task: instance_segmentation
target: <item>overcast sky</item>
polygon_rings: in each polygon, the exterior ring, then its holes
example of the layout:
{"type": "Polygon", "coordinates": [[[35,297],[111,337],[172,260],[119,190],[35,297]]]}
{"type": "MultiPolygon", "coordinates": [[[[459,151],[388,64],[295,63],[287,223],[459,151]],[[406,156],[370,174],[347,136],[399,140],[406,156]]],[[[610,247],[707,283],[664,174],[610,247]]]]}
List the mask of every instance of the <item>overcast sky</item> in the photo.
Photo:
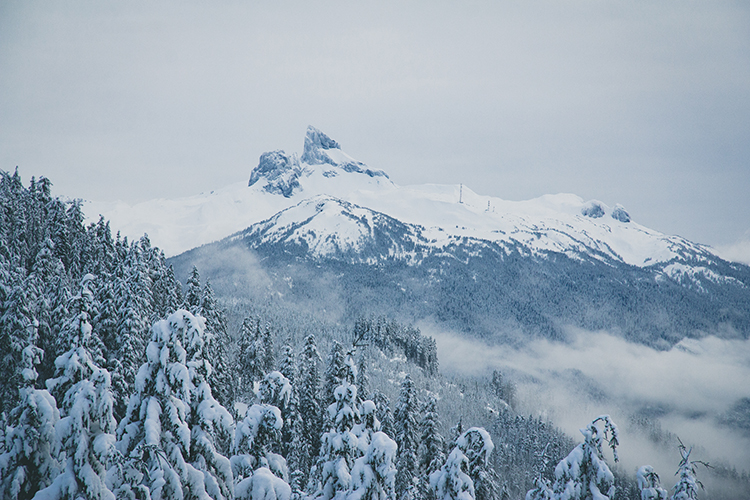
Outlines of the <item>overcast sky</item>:
{"type": "Polygon", "coordinates": [[[625,206],[637,222],[661,231],[718,246],[750,240],[750,3],[740,1],[538,2],[534,1],[440,2],[328,1],[276,2],[34,2],[0,1],[0,169],[12,170],[17,164],[24,179],[45,174],[55,183],[55,194],[98,200],[122,199],[128,201],[190,195],[247,179],[262,152],[275,149],[301,152],[306,125],[313,124],[340,142],[345,151],[374,168],[386,170],[396,184],[463,183],[477,192],[515,201],[561,191],[625,206]]]}

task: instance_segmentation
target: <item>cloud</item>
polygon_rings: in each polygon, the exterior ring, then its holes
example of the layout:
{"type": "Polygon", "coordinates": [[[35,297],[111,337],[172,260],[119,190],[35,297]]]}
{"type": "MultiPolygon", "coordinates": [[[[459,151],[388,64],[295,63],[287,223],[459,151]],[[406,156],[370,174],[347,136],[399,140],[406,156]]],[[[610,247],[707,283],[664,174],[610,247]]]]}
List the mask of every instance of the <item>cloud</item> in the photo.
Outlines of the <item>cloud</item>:
{"type": "Polygon", "coordinates": [[[676,467],[678,455],[676,449],[657,446],[629,424],[632,415],[645,411],[656,416],[664,429],[680,436],[685,442],[699,445],[707,455],[695,458],[720,460],[741,467],[750,462],[750,441],[745,435],[718,425],[716,418],[739,399],[750,395],[750,341],[721,339],[711,336],[700,339],[685,339],[668,351],[658,351],[642,345],[631,343],[605,332],[571,331],[568,344],[534,339],[523,347],[490,346],[478,340],[465,338],[426,322],[419,325],[422,332],[436,339],[441,369],[471,375],[484,375],[493,369],[500,369],[517,381],[521,411],[544,415],[576,439],[581,438],[577,430],[599,414],[610,414],[621,427],[621,459],[630,472],[640,465],[651,462],[669,483],[671,473],[676,467]]]}
{"type": "Polygon", "coordinates": [[[745,232],[743,237],[732,244],[716,246],[714,249],[718,254],[722,258],[729,261],[742,263],[750,265],[750,230],[745,232]]]}

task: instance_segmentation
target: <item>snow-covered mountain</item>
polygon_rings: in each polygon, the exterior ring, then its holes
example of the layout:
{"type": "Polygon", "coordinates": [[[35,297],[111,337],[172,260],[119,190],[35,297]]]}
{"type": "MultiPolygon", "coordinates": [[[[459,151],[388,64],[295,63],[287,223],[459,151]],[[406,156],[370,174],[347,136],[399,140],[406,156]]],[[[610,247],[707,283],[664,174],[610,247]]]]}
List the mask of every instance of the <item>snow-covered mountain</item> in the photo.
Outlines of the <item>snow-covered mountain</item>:
{"type": "Polygon", "coordinates": [[[562,193],[518,202],[481,195],[464,186],[444,185],[397,186],[384,171],[372,169],[343,152],[338,143],[313,127],[308,128],[301,156],[280,151],[265,152],[247,182],[213,192],[176,200],[156,200],[134,206],[94,204],[84,207],[89,215],[101,213],[130,238],[146,233],[171,256],[178,276],[185,276],[192,264],[207,271],[216,287],[228,296],[243,292],[236,250],[249,249],[261,258],[265,271],[277,281],[273,293],[301,299],[320,296],[323,289],[335,290],[348,316],[355,317],[365,311],[390,311],[406,320],[430,317],[481,335],[523,337],[530,332],[558,339],[567,326],[610,330],[644,343],[666,347],[687,336],[719,331],[724,335],[750,336],[750,267],[724,261],[708,247],[638,225],[623,207],[562,193]]]}
{"type": "MultiPolygon", "coordinates": [[[[251,173],[249,183],[238,183],[219,190],[174,200],[157,199],[132,206],[122,203],[86,203],[84,209],[91,218],[103,213],[123,234],[133,238],[146,233],[169,255],[175,255],[200,245],[215,241],[265,220],[287,221],[302,216],[315,197],[327,196],[387,215],[398,221],[420,228],[425,244],[438,248],[457,237],[488,241],[512,246],[521,245],[530,253],[559,252],[573,257],[584,254],[605,257],[620,262],[641,267],[673,262],[679,264],[664,269],[667,276],[676,277],[698,273],[711,274],[695,262],[709,263],[717,258],[711,249],[676,236],[668,236],[637,224],[620,204],[610,207],[597,200],[586,201],[572,194],[547,195],[533,200],[515,202],[478,194],[465,186],[439,185],[397,186],[384,171],[372,169],[343,152],[338,143],[313,127],[308,127],[301,157],[281,151],[264,152],[258,165],[251,173]],[[286,215],[274,216],[287,209],[286,215]]],[[[318,237],[350,238],[344,225],[322,227],[323,215],[315,217],[318,237]]],[[[326,245],[313,244],[317,252],[326,252],[326,245]]]]}

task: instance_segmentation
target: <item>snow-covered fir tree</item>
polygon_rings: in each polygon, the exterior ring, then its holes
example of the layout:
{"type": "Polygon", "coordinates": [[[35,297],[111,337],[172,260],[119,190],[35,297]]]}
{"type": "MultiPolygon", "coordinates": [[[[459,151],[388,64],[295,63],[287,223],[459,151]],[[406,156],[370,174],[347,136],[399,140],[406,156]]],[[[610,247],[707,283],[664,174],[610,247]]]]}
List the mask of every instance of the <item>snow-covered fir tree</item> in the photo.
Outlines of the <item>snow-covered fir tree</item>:
{"type": "Polygon", "coordinates": [[[0,412],[6,412],[17,404],[19,399],[19,393],[18,388],[25,384],[22,376],[23,350],[30,344],[36,342],[38,323],[33,312],[32,305],[37,298],[28,296],[34,291],[28,285],[29,281],[24,275],[23,271],[19,269],[8,273],[10,289],[3,307],[3,313],[0,317],[0,380],[4,383],[0,384],[0,412]]]}
{"type": "Polygon", "coordinates": [[[299,409],[298,413],[302,420],[300,424],[301,429],[297,436],[299,451],[298,467],[305,475],[305,484],[318,455],[320,448],[320,440],[322,424],[321,402],[319,390],[320,379],[319,368],[321,361],[320,353],[317,348],[315,336],[311,334],[305,338],[303,349],[299,357],[299,409]]]}
{"type": "Polygon", "coordinates": [[[203,292],[201,287],[200,274],[196,266],[192,266],[191,273],[186,282],[186,290],[182,307],[193,314],[199,314],[201,307],[203,292]]]}
{"type": "Polygon", "coordinates": [[[473,500],[477,498],[475,485],[477,481],[485,480],[483,476],[489,461],[489,457],[495,447],[492,440],[484,428],[478,427],[472,427],[461,434],[455,441],[455,446],[449,455],[441,469],[432,473],[430,477],[430,484],[434,491],[435,497],[440,500],[473,500]]]}
{"type": "Polygon", "coordinates": [[[424,415],[420,424],[421,436],[418,450],[419,454],[420,487],[422,497],[426,499],[434,498],[434,492],[429,484],[429,477],[436,471],[440,469],[445,461],[444,446],[444,442],[443,438],[439,432],[440,425],[439,416],[437,410],[437,399],[432,395],[425,406],[424,415]]]}
{"type": "Polygon", "coordinates": [[[595,419],[584,428],[580,430],[584,437],[584,442],[575,447],[555,468],[555,478],[553,489],[556,500],[583,500],[592,499],[605,500],[613,497],[615,493],[614,482],[614,477],[604,458],[602,447],[605,441],[613,451],[615,462],[618,458],[616,448],[619,444],[617,428],[608,415],[602,415],[595,419]],[[603,429],[599,429],[598,423],[602,423],[603,429]]]}
{"type": "Polygon", "coordinates": [[[350,355],[342,363],[341,383],[333,392],[334,402],[327,408],[326,423],[327,431],[321,436],[321,455],[319,461],[321,482],[320,489],[315,496],[324,500],[341,499],[345,497],[351,485],[351,470],[355,461],[359,456],[359,441],[353,430],[356,424],[360,423],[361,419],[357,403],[357,387],[351,383],[356,377],[356,367],[350,355]]]}
{"type": "Polygon", "coordinates": [[[475,495],[477,500],[492,500],[498,497],[499,490],[498,485],[498,479],[494,471],[490,466],[489,458],[494,449],[494,444],[489,434],[482,427],[472,427],[463,433],[456,441],[456,446],[463,451],[468,460],[468,473],[474,484],[475,495]]]}
{"type": "Polygon", "coordinates": [[[397,459],[396,492],[398,500],[413,500],[419,498],[418,469],[417,451],[419,444],[419,432],[417,420],[419,409],[419,404],[411,377],[408,373],[401,384],[399,398],[394,409],[395,431],[395,440],[398,446],[397,459]]]}
{"type": "Polygon", "coordinates": [[[0,456],[0,497],[10,500],[31,499],[39,490],[48,486],[59,472],[59,463],[57,459],[55,426],[59,420],[59,413],[54,399],[48,391],[35,389],[34,385],[38,376],[35,368],[44,353],[31,342],[22,349],[22,361],[18,368],[20,377],[22,381],[19,388],[20,397],[18,405],[12,409],[9,415],[7,428],[3,428],[3,439],[0,456]]]}
{"type": "Polygon", "coordinates": [[[693,448],[687,448],[680,442],[679,450],[681,455],[681,460],[676,475],[678,475],[678,480],[672,489],[673,493],[670,500],[698,500],[698,488],[703,486],[696,478],[696,467],[698,463],[703,464],[703,462],[691,461],[690,456],[693,448]]]}
{"type": "Polygon", "coordinates": [[[475,494],[473,482],[467,473],[468,467],[468,459],[457,446],[450,453],[441,469],[434,472],[430,477],[430,483],[431,487],[434,491],[434,496],[439,500],[475,500],[475,494]]]}
{"type": "Polygon", "coordinates": [[[390,436],[395,435],[395,427],[393,415],[390,409],[390,401],[388,397],[380,391],[377,391],[373,394],[372,399],[377,408],[377,416],[381,425],[381,431],[390,436]]]}
{"type": "Polygon", "coordinates": [[[343,378],[344,364],[344,349],[341,343],[334,341],[332,345],[326,361],[326,368],[324,378],[322,396],[322,402],[326,407],[335,402],[334,392],[341,383],[343,378]]]}
{"type": "Polygon", "coordinates": [[[118,440],[117,447],[126,460],[116,473],[117,479],[113,481],[118,496],[135,497],[148,493],[152,500],[180,498],[191,498],[206,500],[210,498],[206,491],[204,473],[189,463],[191,440],[191,432],[188,423],[192,390],[190,371],[188,367],[187,350],[196,348],[203,340],[203,321],[184,310],[179,310],[166,319],[156,322],[151,328],[151,340],[146,351],[147,360],[139,369],[135,386],[136,392],[130,399],[126,415],[117,430],[118,440]]]}
{"type": "Polygon", "coordinates": [[[230,345],[232,341],[228,333],[226,316],[224,312],[219,306],[214,295],[210,282],[207,280],[202,292],[199,314],[205,318],[206,330],[208,332],[206,350],[207,356],[211,361],[213,369],[208,380],[217,401],[224,406],[229,406],[233,403],[236,384],[232,376],[229,360],[230,345]]]}
{"type": "Polygon", "coordinates": [[[230,500],[233,496],[233,477],[230,462],[225,456],[229,451],[234,432],[234,421],[229,411],[214,398],[210,382],[212,367],[207,356],[211,353],[209,347],[208,334],[204,331],[204,337],[195,339],[188,350],[189,359],[188,366],[190,372],[192,395],[191,393],[189,423],[191,431],[191,442],[189,460],[194,467],[203,473],[206,492],[214,500],[230,500]]]}
{"type": "Polygon", "coordinates": [[[270,499],[289,500],[292,490],[288,485],[289,475],[285,459],[277,452],[283,424],[280,410],[274,406],[262,404],[255,404],[248,409],[244,418],[236,427],[231,463],[236,482],[235,489],[236,498],[241,499],[265,500],[270,499]]]}
{"type": "Polygon", "coordinates": [[[650,465],[646,465],[639,468],[636,475],[638,487],[641,494],[641,500],[667,500],[667,491],[660,486],[660,480],[659,476],[650,465]]]}
{"type": "MultiPolygon", "coordinates": [[[[72,337],[69,350],[58,357],[55,362],[58,377],[46,381],[51,392],[60,392],[65,389],[60,405],[62,417],[56,426],[59,448],[66,457],[62,471],[49,486],[36,495],[36,500],[114,500],[115,496],[106,483],[107,462],[114,456],[116,422],[113,415],[113,401],[109,371],[97,365],[90,350],[93,328],[84,315],[80,314],[76,323],[78,330],[68,332],[72,337]]],[[[82,286],[87,287],[87,274],[82,286]]]]}
{"type": "Polygon", "coordinates": [[[356,460],[351,472],[352,476],[350,490],[346,496],[347,500],[395,500],[395,483],[396,469],[394,463],[397,447],[396,443],[388,436],[382,432],[375,432],[371,437],[365,454],[356,460]]]}

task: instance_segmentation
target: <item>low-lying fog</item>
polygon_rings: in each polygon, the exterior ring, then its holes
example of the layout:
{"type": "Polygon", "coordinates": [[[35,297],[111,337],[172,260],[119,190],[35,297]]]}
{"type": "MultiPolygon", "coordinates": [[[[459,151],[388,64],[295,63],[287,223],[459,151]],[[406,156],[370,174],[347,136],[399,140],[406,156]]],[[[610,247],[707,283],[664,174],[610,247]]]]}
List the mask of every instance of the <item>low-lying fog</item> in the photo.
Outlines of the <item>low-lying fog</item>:
{"type": "MultiPolygon", "coordinates": [[[[675,434],[687,445],[696,446],[690,458],[734,466],[740,471],[750,469],[750,437],[747,430],[722,424],[722,417],[740,399],[750,397],[750,340],[726,340],[711,336],[699,340],[685,339],[668,351],[658,351],[642,345],[634,344],[605,332],[570,331],[568,344],[535,339],[522,348],[491,346],[480,341],[459,336],[428,323],[418,325],[424,334],[433,336],[437,342],[441,369],[471,375],[483,375],[497,368],[516,381],[518,392],[518,411],[528,414],[543,415],[576,439],[581,437],[578,429],[600,414],[610,414],[620,429],[620,459],[626,470],[633,471],[640,465],[653,464],[664,484],[671,487],[680,456],[674,439],[658,445],[630,422],[633,415],[647,416],[664,430],[675,434]]],[[[699,480],[707,476],[699,470],[699,480]]]]}

